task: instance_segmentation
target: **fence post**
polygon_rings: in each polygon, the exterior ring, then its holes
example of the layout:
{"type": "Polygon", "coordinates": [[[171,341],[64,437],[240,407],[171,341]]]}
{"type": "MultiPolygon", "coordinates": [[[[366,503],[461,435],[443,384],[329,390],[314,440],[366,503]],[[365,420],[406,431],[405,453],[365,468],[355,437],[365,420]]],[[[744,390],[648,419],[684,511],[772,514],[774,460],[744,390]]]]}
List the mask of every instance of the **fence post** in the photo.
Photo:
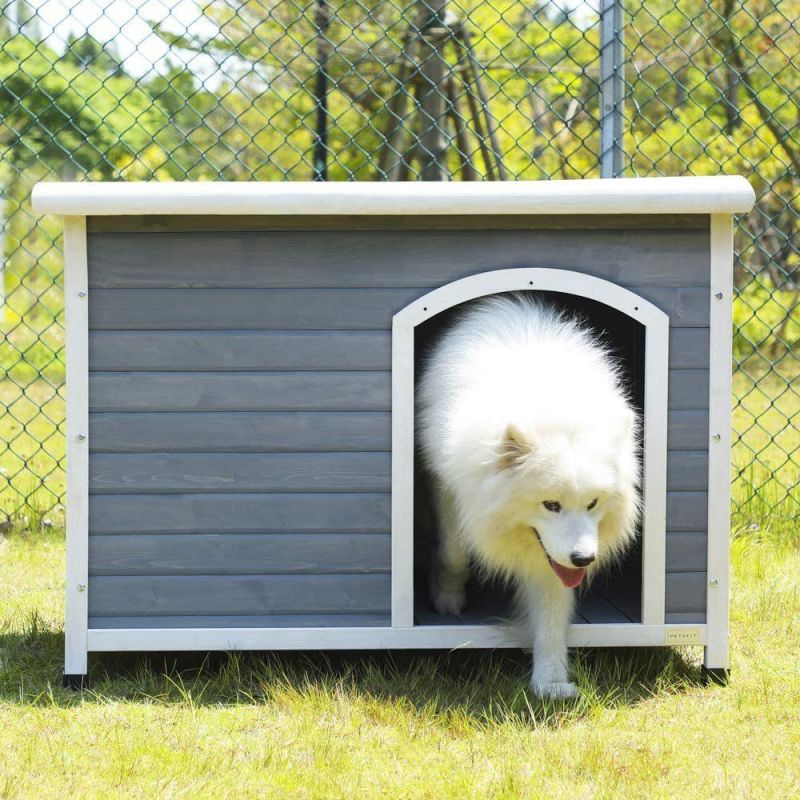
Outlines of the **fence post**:
{"type": "Polygon", "coordinates": [[[623,170],[623,112],[625,95],[624,74],[624,40],[622,0],[601,0],[600,21],[600,130],[601,134],[600,161],[600,173],[602,178],[621,177],[623,170]]]}
{"type": "Polygon", "coordinates": [[[429,181],[448,181],[447,158],[448,135],[446,129],[447,100],[446,93],[447,68],[444,56],[443,47],[448,35],[445,18],[447,0],[422,0],[420,31],[421,36],[420,57],[420,72],[421,90],[419,94],[419,157],[421,164],[421,179],[429,181]]]}
{"type": "Polygon", "coordinates": [[[316,122],[313,147],[313,163],[312,180],[317,181],[328,181],[327,161],[328,157],[328,77],[327,72],[330,47],[327,38],[327,33],[330,21],[330,11],[327,0],[317,0],[315,17],[317,52],[316,56],[317,68],[314,93],[316,106],[316,122]]]}

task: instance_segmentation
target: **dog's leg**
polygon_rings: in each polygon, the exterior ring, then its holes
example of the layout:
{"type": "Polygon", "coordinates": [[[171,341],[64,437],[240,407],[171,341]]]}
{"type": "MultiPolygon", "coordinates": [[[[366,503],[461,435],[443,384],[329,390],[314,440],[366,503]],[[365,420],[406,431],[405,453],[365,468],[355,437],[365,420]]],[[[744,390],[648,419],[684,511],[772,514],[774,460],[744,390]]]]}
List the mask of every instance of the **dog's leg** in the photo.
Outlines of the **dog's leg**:
{"type": "Polygon", "coordinates": [[[469,573],[469,557],[460,537],[457,513],[452,495],[446,488],[440,486],[436,488],[437,500],[437,516],[439,524],[438,547],[431,574],[431,599],[437,613],[456,615],[460,614],[466,604],[466,593],[465,588],[469,573]]]}
{"type": "Polygon", "coordinates": [[[542,697],[565,698],[577,696],[577,686],[568,679],[567,632],[574,604],[574,592],[560,585],[548,575],[543,577],[540,582],[530,584],[525,589],[524,595],[533,642],[533,665],[531,685],[534,692],[542,697]]]}

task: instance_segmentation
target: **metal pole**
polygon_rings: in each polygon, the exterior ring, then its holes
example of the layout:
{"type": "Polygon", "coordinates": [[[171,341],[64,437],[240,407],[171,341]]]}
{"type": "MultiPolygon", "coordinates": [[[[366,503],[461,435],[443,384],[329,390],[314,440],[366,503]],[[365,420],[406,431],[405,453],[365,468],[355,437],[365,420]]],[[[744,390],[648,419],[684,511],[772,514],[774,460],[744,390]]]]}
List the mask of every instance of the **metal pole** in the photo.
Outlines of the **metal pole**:
{"type": "Polygon", "coordinates": [[[623,171],[623,125],[625,92],[623,67],[624,61],[623,0],[601,0],[600,33],[600,128],[601,134],[600,173],[603,178],[621,177],[623,171]]]}
{"type": "Polygon", "coordinates": [[[317,70],[314,94],[316,106],[316,123],[313,150],[313,181],[324,181],[328,180],[327,161],[327,146],[328,88],[327,65],[329,50],[327,38],[327,31],[330,21],[330,15],[327,0],[318,0],[315,15],[315,21],[317,32],[317,70]]]}
{"type": "Polygon", "coordinates": [[[449,36],[445,18],[446,0],[421,0],[420,15],[425,21],[420,24],[421,41],[419,50],[420,68],[420,87],[418,96],[420,106],[418,139],[422,181],[448,181],[447,160],[448,136],[446,122],[447,105],[445,84],[447,67],[444,57],[444,44],[449,36]]]}

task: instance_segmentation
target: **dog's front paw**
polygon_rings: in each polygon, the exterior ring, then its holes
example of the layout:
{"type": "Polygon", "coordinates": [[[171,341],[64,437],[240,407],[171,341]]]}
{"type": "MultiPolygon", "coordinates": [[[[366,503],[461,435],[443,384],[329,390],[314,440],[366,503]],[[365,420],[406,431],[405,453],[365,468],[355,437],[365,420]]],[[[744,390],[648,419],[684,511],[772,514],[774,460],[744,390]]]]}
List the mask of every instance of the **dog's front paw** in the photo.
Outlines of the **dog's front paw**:
{"type": "Polygon", "coordinates": [[[554,699],[573,698],[578,695],[578,690],[576,685],[571,682],[541,682],[531,679],[531,687],[534,693],[540,697],[554,699]]]}
{"type": "Polygon", "coordinates": [[[460,615],[466,604],[466,593],[464,589],[453,589],[445,590],[441,588],[433,588],[431,594],[431,599],[437,613],[445,615],[460,615]]]}

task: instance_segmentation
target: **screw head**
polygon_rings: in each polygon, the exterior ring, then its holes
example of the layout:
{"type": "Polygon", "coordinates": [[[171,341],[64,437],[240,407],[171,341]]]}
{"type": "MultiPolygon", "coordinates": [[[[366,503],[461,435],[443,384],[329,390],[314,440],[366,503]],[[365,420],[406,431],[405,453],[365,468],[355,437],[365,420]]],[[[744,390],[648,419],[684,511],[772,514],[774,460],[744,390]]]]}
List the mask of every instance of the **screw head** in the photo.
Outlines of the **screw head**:
{"type": "Polygon", "coordinates": [[[714,578],[713,578],[709,580],[709,586],[713,587],[717,587],[719,583],[718,579],[714,578]]]}
{"type": "Polygon", "coordinates": [[[77,591],[80,592],[84,592],[86,589],[86,585],[82,583],[78,583],[80,584],[77,584],[77,591]]]}
{"type": "Polygon", "coordinates": [[[86,297],[87,292],[82,290],[78,292],[78,297],[84,298],[85,297],[86,297]]]}
{"type": "Polygon", "coordinates": [[[86,440],[86,435],[82,433],[77,434],[77,438],[79,441],[83,441],[86,440]]]}
{"type": "Polygon", "coordinates": [[[714,434],[712,437],[712,439],[716,442],[720,441],[721,439],[721,435],[719,434],[714,434]]]}
{"type": "Polygon", "coordinates": [[[724,296],[722,292],[716,292],[714,296],[715,296],[715,298],[719,300],[723,299],[723,295],[724,296]]]}

